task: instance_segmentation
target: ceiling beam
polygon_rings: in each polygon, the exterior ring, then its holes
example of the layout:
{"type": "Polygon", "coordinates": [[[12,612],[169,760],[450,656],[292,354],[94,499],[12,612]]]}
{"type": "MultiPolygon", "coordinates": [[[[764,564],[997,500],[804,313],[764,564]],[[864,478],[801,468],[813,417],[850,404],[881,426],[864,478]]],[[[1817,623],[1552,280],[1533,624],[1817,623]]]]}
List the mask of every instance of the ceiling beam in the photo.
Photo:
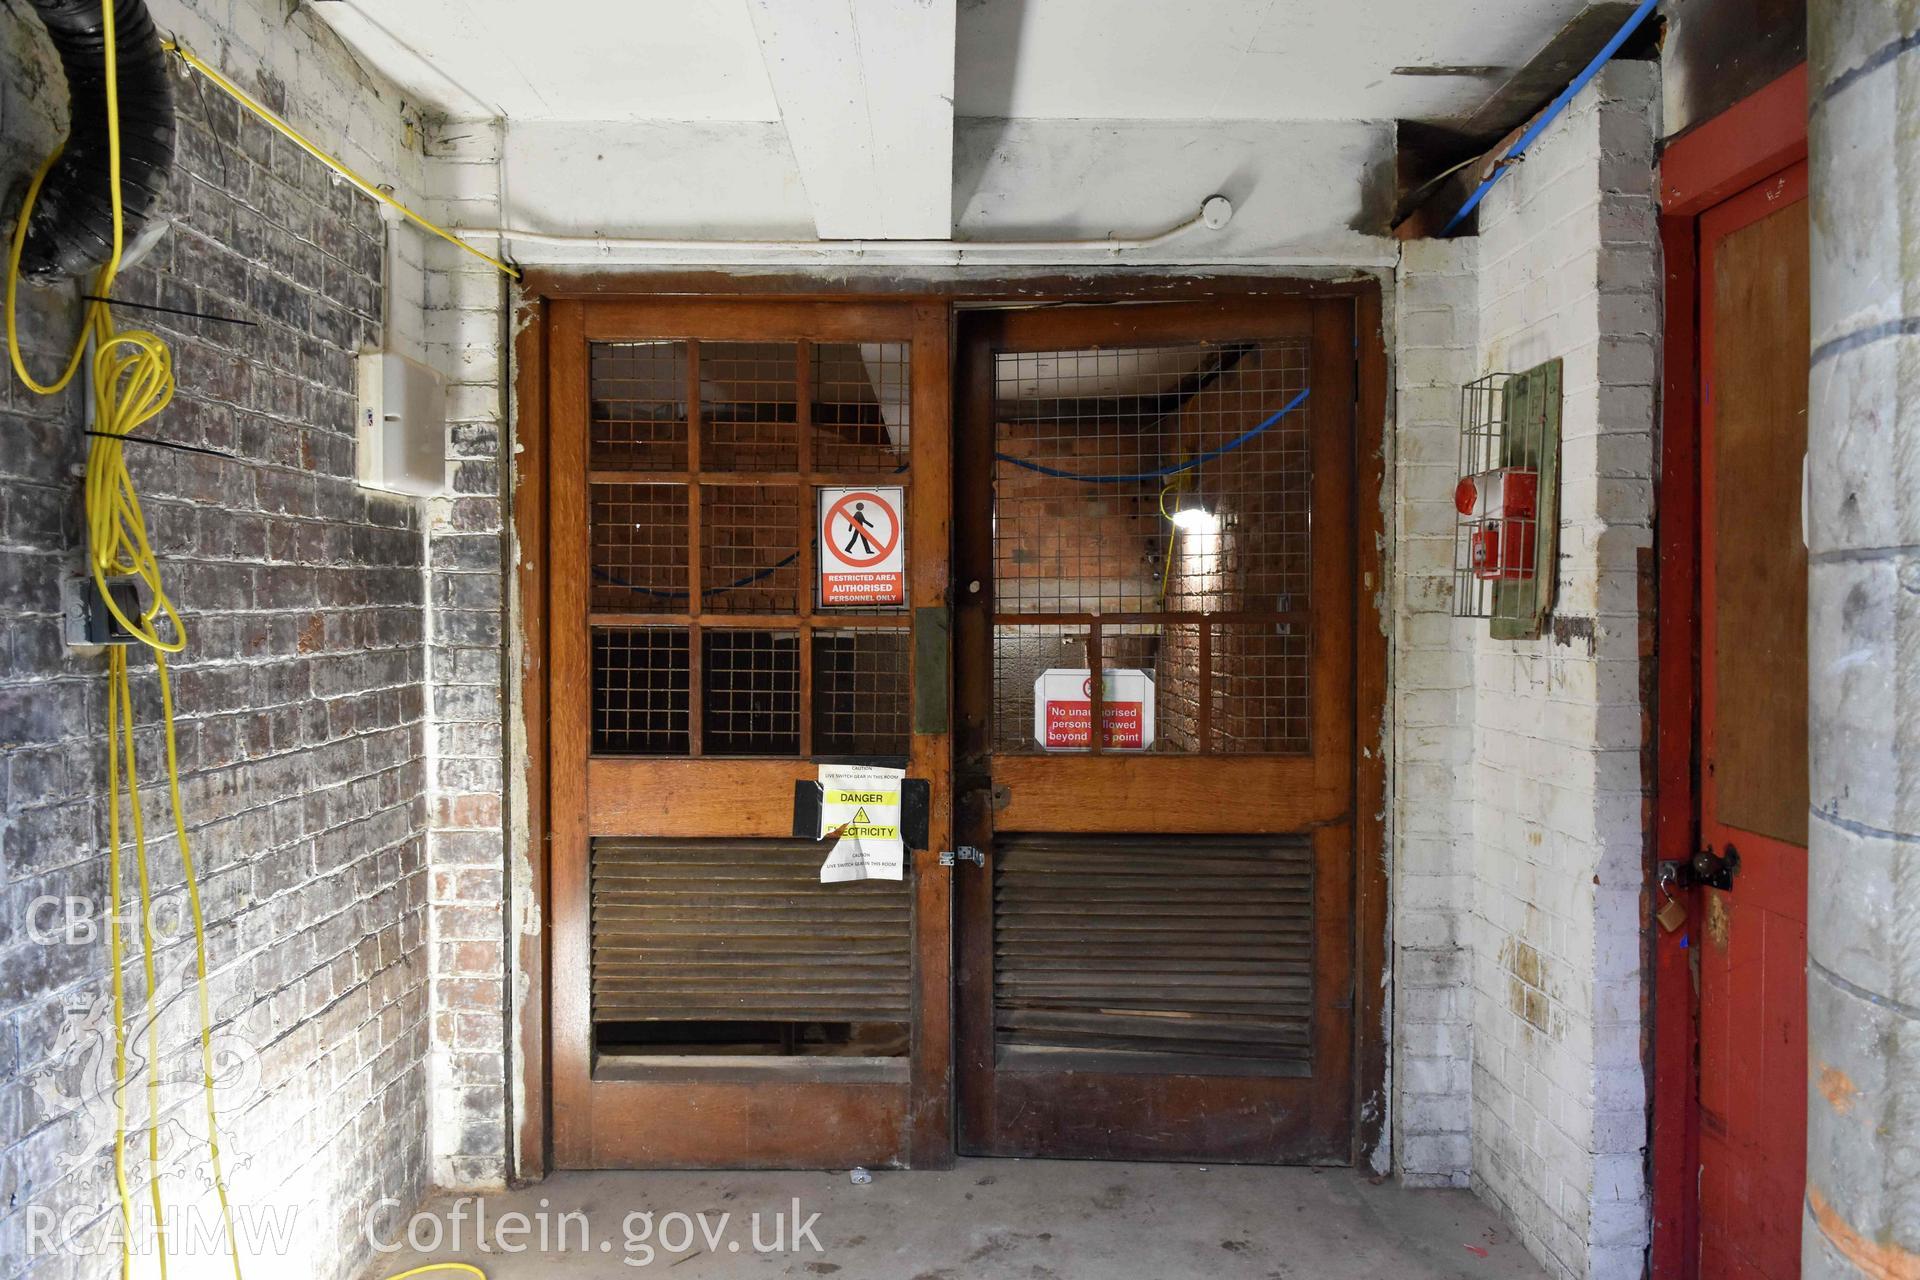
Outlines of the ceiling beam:
{"type": "Polygon", "coordinates": [[[838,4],[796,4],[789,0],[748,0],[765,65],[822,239],[939,239],[951,236],[956,0],[845,0],[838,4]]]}

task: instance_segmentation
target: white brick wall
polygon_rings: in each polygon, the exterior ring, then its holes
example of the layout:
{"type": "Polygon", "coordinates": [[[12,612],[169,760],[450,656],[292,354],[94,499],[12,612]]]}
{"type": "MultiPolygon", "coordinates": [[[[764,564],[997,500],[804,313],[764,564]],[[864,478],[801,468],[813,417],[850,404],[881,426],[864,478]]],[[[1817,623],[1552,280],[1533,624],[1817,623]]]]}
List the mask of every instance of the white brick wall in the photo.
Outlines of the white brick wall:
{"type": "Polygon", "coordinates": [[[1402,254],[1396,299],[1395,560],[1393,703],[1395,765],[1393,910],[1394,1092],[1393,1150],[1402,1180],[1418,1185],[1466,1185],[1470,1168],[1471,970],[1467,921],[1472,902],[1472,802],[1460,781],[1470,756],[1473,680],[1472,623],[1451,617],[1452,495],[1457,473],[1459,386],[1476,376],[1478,332],[1477,240],[1408,242],[1402,254]]]}
{"type": "Polygon", "coordinates": [[[1470,791],[1473,829],[1472,986],[1473,1186],[1502,1210],[1554,1275],[1638,1278],[1648,1237],[1645,1100],[1641,1045],[1641,889],[1648,795],[1643,775],[1643,585],[1651,571],[1651,489],[1659,295],[1656,213],[1651,198],[1657,69],[1650,63],[1616,62],[1585,90],[1484,204],[1479,239],[1480,371],[1521,371],[1556,355],[1564,360],[1560,565],[1552,634],[1536,642],[1501,642],[1474,628],[1470,791]]]}

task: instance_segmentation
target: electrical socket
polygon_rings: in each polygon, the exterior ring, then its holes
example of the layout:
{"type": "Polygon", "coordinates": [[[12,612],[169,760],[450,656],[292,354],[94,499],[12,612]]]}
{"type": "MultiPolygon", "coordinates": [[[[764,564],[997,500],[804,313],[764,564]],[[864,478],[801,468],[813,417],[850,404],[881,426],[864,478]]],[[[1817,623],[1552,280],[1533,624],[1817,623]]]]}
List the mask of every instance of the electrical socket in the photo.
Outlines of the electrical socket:
{"type": "MultiPolygon", "coordinates": [[[[129,645],[135,643],[135,638],[108,609],[92,576],[77,576],[63,580],[62,593],[64,629],[67,646],[74,649],[93,650],[112,645],[129,645]]],[[[107,578],[107,587],[122,614],[128,617],[138,617],[142,609],[140,580],[132,575],[107,578]]]]}

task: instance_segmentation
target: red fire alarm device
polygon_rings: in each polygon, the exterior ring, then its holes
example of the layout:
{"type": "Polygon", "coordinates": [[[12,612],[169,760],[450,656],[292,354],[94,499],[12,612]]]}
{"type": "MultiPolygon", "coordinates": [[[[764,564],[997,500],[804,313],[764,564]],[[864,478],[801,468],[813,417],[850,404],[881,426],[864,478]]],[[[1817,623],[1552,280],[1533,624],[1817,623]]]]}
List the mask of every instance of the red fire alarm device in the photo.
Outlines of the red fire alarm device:
{"type": "Polygon", "coordinates": [[[1505,519],[1482,521],[1469,536],[1473,576],[1481,580],[1520,581],[1531,579],[1534,565],[1533,520],[1505,519]]]}
{"type": "Polygon", "coordinates": [[[1489,635],[1496,640],[1537,639],[1543,632],[1556,584],[1561,386],[1561,361],[1553,358],[1523,373],[1493,372],[1462,385],[1459,463],[1454,498],[1456,509],[1451,610],[1455,616],[1489,619],[1489,635]]]}
{"type": "Polygon", "coordinates": [[[1469,539],[1472,576],[1480,580],[1519,581],[1530,579],[1533,575],[1535,510],[1538,487],[1538,473],[1524,468],[1502,467],[1462,477],[1456,489],[1455,499],[1458,512],[1474,524],[1469,539]]]}
{"type": "Polygon", "coordinates": [[[1503,467],[1462,477],[1456,489],[1456,507],[1461,515],[1479,520],[1518,519],[1534,519],[1538,488],[1538,474],[1531,470],[1514,467],[1503,467]]]}

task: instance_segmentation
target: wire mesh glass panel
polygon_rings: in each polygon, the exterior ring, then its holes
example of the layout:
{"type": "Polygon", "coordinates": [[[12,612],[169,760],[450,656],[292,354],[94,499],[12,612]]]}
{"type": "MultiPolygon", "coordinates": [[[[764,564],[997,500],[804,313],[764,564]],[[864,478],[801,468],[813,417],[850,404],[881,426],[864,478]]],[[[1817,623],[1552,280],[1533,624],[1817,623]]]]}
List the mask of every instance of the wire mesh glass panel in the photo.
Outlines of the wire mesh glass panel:
{"type": "Polygon", "coordinates": [[[592,633],[593,683],[591,722],[593,750],[600,754],[684,755],[689,750],[689,637],[683,628],[648,627],[644,628],[594,628],[592,633]]]}
{"type": "Polygon", "coordinates": [[[812,638],[812,704],[813,748],[817,755],[902,756],[909,752],[911,693],[909,654],[910,633],[903,629],[867,629],[814,632],[812,638]]]}
{"type": "Polygon", "coordinates": [[[757,485],[702,485],[702,613],[795,613],[799,607],[799,543],[801,523],[800,491],[797,486],[757,485]]]}
{"type": "Polygon", "coordinates": [[[1193,623],[1169,623],[1150,628],[1142,627],[1133,630],[1153,635],[1102,637],[1103,667],[1138,667],[1152,673],[1155,683],[1155,735],[1152,751],[1165,754],[1185,754],[1200,751],[1201,741],[1199,641],[1200,627],[1193,623]]]}
{"type": "Polygon", "coordinates": [[[1234,727],[1207,722],[1222,692],[1207,687],[1223,656],[1201,663],[1201,632],[1191,615],[1231,615],[1250,628],[1303,626],[1310,607],[1311,449],[1307,404],[1310,343],[1304,338],[1080,351],[1004,352],[996,356],[994,591],[998,617],[996,665],[996,751],[1035,750],[1031,693],[1013,688],[1048,615],[1059,617],[1065,634],[1084,646],[1083,615],[1102,615],[1101,669],[1150,673],[1156,694],[1154,751],[1295,751],[1288,699],[1305,699],[1305,653],[1284,682],[1253,663],[1235,666],[1234,727]],[[1025,702],[1028,722],[1007,721],[1010,699],[1025,702]],[[1009,627],[1011,615],[1036,625],[1009,627]]]}
{"type": "Polygon", "coordinates": [[[997,358],[995,594],[1000,612],[1287,611],[1303,606],[1307,589],[1311,465],[1305,404],[1310,345],[1303,340],[1068,352],[1002,353],[997,358]]]}
{"type": "Polygon", "coordinates": [[[591,486],[591,602],[594,609],[652,613],[688,611],[688,495],[685,486],[677,484],[595,484],[591,486]]]}
{"type": "Polygon", "coordinates": [[[1304,627],[1288,623],[1213,624],[1211,638],[1211,714],[1210,751],[1234,754],[1305,752],[1310,749],[1309,646],[1304,627]]]}
{"type": "Polygon", "coordinates": [[[799,639],[798,632],[755,630],[709,629],[702,631],[702,750],[707,755],[797,755],[800,748],[801,696],[799,677],[799,639]]]}
{"type": "Polygon", "coordinates": [[[910,344],[892,343],[819,343],[811,351],[812,420],[815,470],[831,473],[897,473],[906,471],[910,438],[910,344]]]}
{"type": "Polygon", "coordinates": [[[797,403],[798,343],[704,342],[699,347],[700,368],[701,470],[798,471],[800,463],[797,403]]]}
{"type": "Polygon", "coordinates": [[[1088,630],[1084,626],[1011,624],[994,627],[992,740],[994,752],[1006,754],[1037,752],[1041,749],[1035,738],[1035,684],[1046,671],[1057,669],[1080,669],[1088,667],[1088,630]]]}
{"type": "Polygon", "coordinates": [[[622,343],[593,342],[590,348],[590,467],[605,469],[684,470],[687,464],[687,351],[683,340],[622,343]]]}

